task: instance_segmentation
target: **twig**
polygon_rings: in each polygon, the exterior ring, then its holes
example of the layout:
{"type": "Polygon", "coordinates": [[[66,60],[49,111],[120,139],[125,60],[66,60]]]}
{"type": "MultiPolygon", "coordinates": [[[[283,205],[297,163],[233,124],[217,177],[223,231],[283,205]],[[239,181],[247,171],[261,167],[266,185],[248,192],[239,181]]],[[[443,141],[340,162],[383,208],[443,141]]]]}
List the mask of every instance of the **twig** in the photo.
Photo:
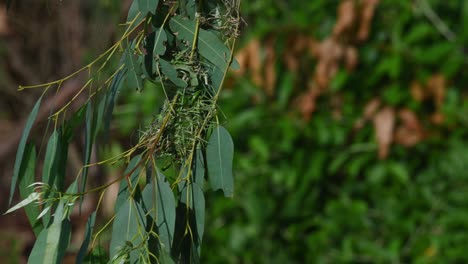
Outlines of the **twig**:
{"type": "Polygon", "coordinates": [[[455,42],[457,37],[456,38],[456,34],[452,31],[450,29],[434,11],[426,0],[416,0],[416,3],[427,18],[434,26],[439,32],[441,34],[449,41],[451,42],[455,42]]]}
{"type": "MultiPolygon", "coordinates": [[[[39,111],[38,115],[36,119],[36,124],[48,119],[52,109],[58,109],[67,103],[77,92],[82,86],[82,78],[74,78],[63,85],[60,92],[55,96],[48,98],[43,104],[39,111]]],[[[19,122],[9,135],[2,137],[5,141],[0,143],[0,161],[15,155],[11,155],[11,153],[15,152],[18,144],[22,135],[21,131],[22,131],[26,122],[26,118],[19,122]]],[[[80,104],[80,101],[75,103],[80,104]]]]}

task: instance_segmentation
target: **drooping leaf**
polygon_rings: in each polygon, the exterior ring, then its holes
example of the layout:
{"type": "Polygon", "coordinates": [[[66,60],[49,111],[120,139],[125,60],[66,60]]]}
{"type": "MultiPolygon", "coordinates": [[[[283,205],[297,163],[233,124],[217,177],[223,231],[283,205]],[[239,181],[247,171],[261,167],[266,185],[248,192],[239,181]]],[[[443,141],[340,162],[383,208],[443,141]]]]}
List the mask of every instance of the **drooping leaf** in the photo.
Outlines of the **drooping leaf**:
{"type": "MultiPolygon", "coordinates": [[[[84,144],[84,154],[83,167],[81,177],[80,191],[84,192],[86,187],[87,177],[89,168],[88,167],[91,158],[92,146],[94,142],[94,138],[95,133],[94,132],[96,128],[96,120],[93,108],[92,101],[89,101],[86,108],[85,130],[84,137],[85,135],[84,144]]],[[[80,207],[81,209],[81,204],[80,207]]]]}
{"type": "Polygon", "coordinates": [[[195,222],[196,229],[194,241],[196,247],[199,255],[201,250],[201,246],[202,238],[204,233],[205,217],[205,202],[204,195],[202,190],[198,184],[194,182],[190,183],[186,181],[182,185],[180,192],[180,202],[186,204],[193,212],[194,219],[190,219],[195,222]]]}
{"type": "Polygon", "coordinates": [[[195,175],[195,183],[197,183],[200,188],[203,188],[204,184],[205,176],[205,164],[203,152],[200,148],[196,150],[194,167],[195,175]]]}
{"type": "Polygon", "coordinates": [[[224,77],[224,72],[220,69],[218,67],[214,66],[211,72],[210,79],[211,77],[211,85],[213,89],[213,93],[215,94],[220,90],[224,77]]]}
{"type": "MultiPolygon", "coordinates": [[[[18,185],[19,185],[20,196],[23,200],[30,195],[33,190],[30,185],[35,181],[36,155],[35,148],[33,144],[28,144],[26,147],[24,157],[24,161],[21,167],[18,185]]],[[[26,214],[36,236],[37,237],[43,228],[42,222],[36,220],[40,212],[38,206],[33,204],[29,204],[24,207],[26,214]]]]}
{"type": "Polygon", "coordinates": [[[107,263],[109,258],[107,253],[105,249],[101,246],[96,246],[98,247],[93,248],[85,258],[83,261],[83,263],[88,264],[96,264],[107,263]]]}
{"type": "Polygon", "coordinates": [[[164,55],[166,51],[166,47],[167,37],[165,30],[162,27],[154,31],[155,32],[154,41],[153,56],[160,55],[164,55]]]}
{"type": "Polygon", "coordinates": [[[170,252],[174,234],[176,214],[175,210],[176,206],[174,195],[167,180],[165,175],[161,171],[157,170],[157,177],[154,179],[147,185],[142,194],[143,201],[146,209],[155,222],[158,229],[159,242],[162,249],[167,252],[170,252]]]}
{"type": "Polygon", "coordinates": [[[86,226],[86,231],[84,240],[77,255],[76,262],[78,264],[84,263],[83,262],[83,261],[86,255],[91,237],[93,233],[95,223],[96,215],[96,211],[94,211],[90,216],[88,219],[86,226]]]}
{"type": "Polygon", "coordinates": [[[9,201],[9,206],[11,204],[19,175],[21,166],[23,161],[24,152],[26,144],[28,137],[36,118],[42,101],[42,97],[40,97],[33,108],[26,122],[21,139],[18,146],[18,150],[16,155],[16,159],[14,167],[14,173],[11,182],[10,194],[9,201]]]}
{"type": "Polygon", "coordinates": [[[59,135],[56,129],[51,135],[48,142],[45,156],[44,161],[43,171],[42,178],[42,182],[46,183],[50,186],[52,187],[54,185],[55,181],[56,174],[55,173],[55,167],[57,166],[56,162],[57,148],[59,139],[59,135]]]}
{"type": "MultiPolygon", "coordinates": [[[[113,258],[117,256],[120,251],[130,245],[135,246],[145,242],[144,236],[145,236],[146,219],[142,207],[136,201],[129,197],[119,209],[113,222],[112,232],[112,236],[110,244],[110,256],[113,258]]],[[[140,253],[138,249],[130,251],[129,255],[130,263],[137,263],[138,257],[140,253]]]]}
{"type": "Polygon", "coordinates": [[[186,88],[188,84],[178,77],[178,73],[174,66],[168,62],[162,59],[159,59],[159,65],[160,63],[162,73],[169,78],[169,80],[175,84],[177,86],[182,88],[186,88]]]}
{"type": "Polygon", "coordinates": [[[46,229],[42,230],[34,245],[28,260],[28,263],[32,264],[41,263],[61,263],[64,256],[70,240],[71,230],[71,226],[69,221],[64,214],[64,208],[67,204],[60,202],[54,215],[53,223],[46,229]]]}
{"type": "Polygon", "coordinates": [[[8,210],[3,214],[7,214],[17,210],[24,207],[37,200],[40,198],[40,194],[36,192],[32,192],[30,195],[8,210]]]}
{"type": "MultiPolygon", "coordinates": [[[[139,175],[141,170],[141,166],[139,166],[139,164],[141,160],[141,155],[136,155],[138,156],[133,157],[129,163],[126,170],[125,169],[124,175],[126,175],[130,174],[129,179],[130,177],[130,183],[132,184],[132,188],[136,188],[135,187],[138,181],[139,175]]],[[[120,206],[128,199],[131,193],[129,188],[127,179],[124,178],[120,183],[119,190],[115,204],[114,209],[116,213],[118,211],[120,206]]]]}
{"type": "Polygon", "coordinates": [[[223,126],[217,126],[214,130],[209,140],[206,150],[206,158],[207,162],[208,176],[211,186],[215,190],[222,189],[226,197],[233,197],[233,186],[232,165],[234,148],[232,139],[228,131],[223,126]]]}
{"type": "Polygon", "coordinates": [[[147,13],[155,14],[156,9],[158,5],[159,0],[138,0],[138,4],[139,8],[142,13],[142,14],[146,16],[147,13]]]}
{"type": "MultiPolygon", "coordinates": [[[[110,127],[110,123],[114,109],[114,107],[121,89],[123,85],[125,77],[126,77],[127,68],[122,68],[113,78],[108,92],[106,98],[107,101],[105,107],[103,121],[103,138],[108,138],[108,135],[110,127]]],[[[123,65],[125,63],[124,56],[122,56],[119,65],[123,65]]]]}
{"type": "Polygon", "coordinates": [[[133,50],[132,45],[125,51],[126,57],[125,64],[127,68],[126,77],[127,85],[132,88],[136,89],[138,91],[142,91],[143,87],[143,83],[142,74],[143,72],[141,66],[138,61],[138,60],[133,53],[133,50]]]}
{"type": "Polygon", "coordinates": [[[142,13],[139,6],[139,0],[133,0],[133,1],[129,9],[127,16],[127,22],[130,22],[136,19],[134,23],[134,25],[138,24],[144,19],[146,14],[142,13]]]}
{"type": "MultiPolygon", "coordinates": [[[[230,51],[217,35],[212,32],[205,30],[200,28],[197,42],[198,50],[202,56],[212,63],[216,66],[223,70],[227,68],[231,55],[230,51]]],[[[173,17],[170,22],[170,26],[173,31],[177,33],[180,38],[187,41],[192,45],[194,38],[196,25],[194,20],[189,20],[179,16],[173,17]]]]}

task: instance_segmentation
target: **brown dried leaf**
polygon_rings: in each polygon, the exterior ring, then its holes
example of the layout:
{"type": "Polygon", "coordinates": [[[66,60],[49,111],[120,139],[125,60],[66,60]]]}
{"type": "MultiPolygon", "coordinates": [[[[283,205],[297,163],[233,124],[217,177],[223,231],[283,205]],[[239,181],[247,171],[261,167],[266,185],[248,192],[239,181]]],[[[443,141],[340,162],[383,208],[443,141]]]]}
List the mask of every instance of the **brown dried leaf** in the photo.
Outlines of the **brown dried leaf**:
{"type": "Polygon", "coordinates": [[[353,71],[358,63],[358,53],[356,48],[352,46],[348,46],[345,51],[345,65],[346,69],[350,72],[353,71]]]}
{"type": "Polygon", "coordinates": [[[440,112],[435,112],[437,113],[432,114],[430,118],[433,124],[438,125],[442,125],[445,119],[444,115],[440,112]]]}
{"type": "Polygon", "coordinates": [[[395,112],[393,108],[389,107],[385,107],[376,114],[373,119],[374,126],[375,130],[375,134],[378,145],[378,155],[380,159],[385,159],[388,155],[390,146],[393,140],[393,132],[395,124],[395,112]]]}
{"type": "Polygon", "coordinates": [[[320,92],[317,88],[314,88],[310,89],[303,95],[297,99],[300,111],[305,121],[310,120],[312,113],[315,112],[316,108],[316,101],[319,96],[320,96],[320,92]]]}
{"type": "Polygon", "coordinates": [[[367,40],[370,30],[372,19],[374,15],[376,6],[378,5],[379,1],[380,0],[362,0],[362,5],[361,12],[360,23],[357,35],[357,40],[361,42],[367,40]]]}
{"type": "Polygon", "coordinates": [[[423,130],[422,126],[419,120],[414,112],[408,109],[403,109],[399,111],[399,116],[401,123],[396,130],[395,135],[395,142],[402,145],[409,147],[414,145],[418,143],[423,139],[425,134],[423,130]]]}
{"type": "Polygon", "coordinates": [[[446,90],[446,81],[444,76],[440,74],[435,74],[429,78],[427,83],[427,87],[428,91],[432,94],[434,101],[435,104],[438,110],[441,107],[445,98],[446,90]]]}
{"type": "Polygon", "coordinates": [[[331,79],[335,76],[338,71],[339,67],[339,62],[343,56],[344,52],[343,47],[332,38],[327,38],[321,43],[319,47],[318,60],[319,60],[317,64],[314,78],[320,89],[325,90],[328,86],[331,79]]]}
{"type": "Polygon", "coordinates": [[[356,17],[356,6],[355,1],[351,0],[345,0],[340,3],[340,4],[338,8],[337,15],[338,19],[333,30],[333,36],[337,37],[348,31],[350,31],[353,27],[355,23],[356,17]]]}
{"type": "Polygon", "coordinates": [[[374,98],[368,102],[364,108],[363,116],[356,121],[354,125],[354,129],[358,130],[361,129],[368,120],[372,119],[380,106],[381,103],[379,98],[374,98]]]}
{"type": "Polygon", "coordinates": [[[266,56],[264,64],[265,70],[264,74],[265,74],[264,82],[266,93],[270,96],[274,95],[274,90],[276,83],[276,73],[275,69],[276,63],[276,57],[275,52],[274,43],[273,39],[269,39],[271,40],[266,43],[266,56]]]}
{"type": "Polygon", "coordinates": [[[411,84],[410,89],[411,94],[414,100],[418,102],[420,102],[424,100],[424,97],[425,99],[427,95],[425,90],[423,86],[418,82],[417,81],[413,81],[411,84]]]}

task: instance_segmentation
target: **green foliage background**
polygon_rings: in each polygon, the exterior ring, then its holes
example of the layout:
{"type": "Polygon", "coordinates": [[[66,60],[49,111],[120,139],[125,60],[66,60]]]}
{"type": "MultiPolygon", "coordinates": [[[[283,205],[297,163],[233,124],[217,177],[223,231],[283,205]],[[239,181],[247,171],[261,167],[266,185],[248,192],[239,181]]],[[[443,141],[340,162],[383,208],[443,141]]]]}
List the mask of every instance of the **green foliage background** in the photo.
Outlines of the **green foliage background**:
{"type": "MultiPolygon", "coordinates": [[[[202,254],[202,263],[460,263],[468,261],[465,248],[468,243],[468,114],[466,57],[468,12],[468,4],[464,1],[426,1],[456,36],[456,41],[449,42],[417,8],[417,1],[382,0],[378,5],[369,39],[358,48],[360,60],[357,69],[349,74],[340,70],[340,78],[332,82],[335,86],[318,100],[318,108],[309,121],[303,121],[293,108],[293,97],[302,91],[290,80],[301,73],[288,71],[280,61],[275,67],[278,80],[276,97],[268,97],[246,77],[237,78],[232,88],[222,93],[221,107],[227,118],[226,126],[233,136],[235,148],[234,174],[236,191],[232,200],[219,199],[219,193],[207,198],[206,234],[202,254]],[[363,105],[378,95],[386,105],[409,108],[416,113],[432,134],[412,148],[393,145],[387,160],[377,159],[377,146],[372,123],[357,132],[353,130],[354,123],[363,115],[363,105]],[[415,101],[410,95],[410,85],[415,80],[423,82],[433,73],[442,73],[448,80],[447,92],[442,109],[446,121],[437,126],[430,123],[427,118],[433,111],[434,105],[415,101]],[[342,106],[343,118],[337,120],[332,117],[329,100],[338,94],[345,99],[342,106]]],[[[329,36],[337,16],[336,11],[339,1],[263,1],[243,1],[244,16],[248,22],[243,42],[287,29],[300,30],[319,39],[329,36]]],[[[144,112],[153,100],[132,95],[126,107],[137,107],[144,112]]],[[[133,114],[122,113],[122,126],[134,127],[133,114]]],[[[284,49],[285,39],[277,39],[276,50],[284,49]]]]}

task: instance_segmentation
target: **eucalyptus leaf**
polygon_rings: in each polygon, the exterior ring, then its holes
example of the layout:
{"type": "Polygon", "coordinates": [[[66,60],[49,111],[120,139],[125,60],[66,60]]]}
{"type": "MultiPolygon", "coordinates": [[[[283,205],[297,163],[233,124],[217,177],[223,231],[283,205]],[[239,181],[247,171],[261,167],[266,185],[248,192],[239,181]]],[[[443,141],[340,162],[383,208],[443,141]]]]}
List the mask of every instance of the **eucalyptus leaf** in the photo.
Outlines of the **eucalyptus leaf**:
{"type": "Polygon", "coordinates": [[[169,78],[169,80],[177,86],[182,88],[186,88],[188,84],[178,77],[178,73],[174,66],[170,63],[162,59],[159,60],[159,61],[161,68],[162,73],[169,78]]]}
{"type": "Polygon", "coordinates": [[[90,240],[91,240],[91,236],[93,233],[96,217],[96,211],[94,211],[90,216],[88,219],[86,226],[86,231],[84,240],[77,255],[76,259],[76,263],[79,264],[83,263],[83,261],[87,252],[90,240]]]}
{"type": "Polygon", "coordinates": [[[161,171],[157,170],[157,177],[147,185],[142,194],[143,201],[146,209],[150,216],[155,220],[158,230],[158,234],[160,241],[160,245],[166,252],[170,252],[174,234],[176,215],[176,210],[175,212],[176,205],[175,198],[169,183],[167,182],[166,177],[161,171]]]}
{"type": "Polygon", "coordinates": [[[142,13],[142,14],[146,15],[147,13],[156,14],[155,12],[158,5],[159,0],[138,0],[138,5],[139,9],[142,13]]]}
{"type": "Polygon", "coordinates": [[[198,184],[193,182],[191,183],[185,181],[181,188],[179,201],[185,204],[193,211],[196,229],[196,245],[199,255],[201,248],[201,243],[204,232],[205,218],[205,200],[204,195],[202,190],[198,184]]]}
{"type": "Polygon", "coordinates": [[[209,140],[206,150],[206,158],[207,162],[208,176],[211,186],[215,190],[222,189],[226,197],[232,197],[234,189],[233,183],[232,166],[234,146],[232,139],[228,131],[223,126],[217,126],[214,130],[209,140]]]}
{"type": "MultiPolygon", "coordinates": [[[[34,145],[28,144],[26,147],[24,157],[24,161],[21,167],[19,176],[19,180],[18,184],[21,198],[24,199],[30,195],[33,190],[30,185],[35,181],[36,155],[36,151],[34,145]]],[[[40,233],[40,231],[44,228],[41,221],[37,221],[38,216],[40,211],[37,205],[29,204],[24,207],[26,214],[36,236],[37,237],[40,233]]]]}
{"type": "MultiPolygon", "coordinates": [[[[197,42],[199,51],[201,55],[216,66],[224,71],[228,66],[229,61],[231,57],[231,52],[217,35],[210,31],[206,30],[200,28],[198,37],[197,42]]],[[[191,46],[194,40],[195,30],[195,21],[186,19],[180,16],[177,16],[171,19],[170,24],[172,30],[177,33],[180,38],[187,41],[191,46]]]]}
{"type": "Polygon", "coordinates": [[[127,68],[126,77],[127,85],[131,88],[133,88],[140,92],[143,88],[143,83],[142,74],[143,72],[141,66],[138,61],[133,54],[132,49],[130,46],[126,51],[126,57],[125,64],[127,68]]]}
{"type": "MultiPolygon", "coordinates": [[[[138,156],[133,157],[129,163],[126,170],[125,169],[124,175],[127,176],[130,174],[129,178],[133,188],[135,187],[138,181],[139,175],[141,170],[141,166],[139,166],[139,164],[141,160],[141,155],[136,155],[138,156]]],[[[119,190],[116,201],[114,207],[115,212],[117,212],[118,211],[120,206],[128,199],[131,193],[131,190],[129,189],[128,182],[126,178],[124,178],[120,183],[119,190]]]]}
{"type": "MultiPolygon", "coordinates": [[[[55,182],[55,176],[56,178],[55,170],[57,165],[56,162],[56,156],[58,151],[58,147],[59,135],[57,131],[58,130],[55,130],[50,137],[48,142],[45,156],[44,161],[42,178],[42,182],[47,183],[50,187],[54,186],[55,182]]],[[[46,192],[46,197],[47,199],[48,195],[46,192]]]]}
{"type": "Polygon", "coordinates": [[[36,192],[32,192],[30,195],[8,210],[3,214],[5,215],[24,207],[29,204],[39,199],[40,198],[40,194],[36,192]]]}
{"type": "Polygon", "coordinates": [[[164,55],[166,51],[166,43],[168,39],[167,40],[167,35],[163,27],[156,29],[155,32],[154,41],[153,56],[160,55],[164,55]]]}
{"type": "Polygon", "coordinates": [[[11,182],[10,194],[9,201],[9,206],[11,204],[15,190],[19,175],[21,166],[23,162],[24,151],[26,146],[26,143],[33,125],[37,117],[38,112],[42,101],[42,97],[40,97],[33,108],[26,122],[18,147],[14,169],[14,173],[11,182]]]}
{"type": "MultiPolygon", "coordinates": [[[[113,222],[112,231],[112,235],[109,252],[111,256],[118,256],[119,251],[125,248],[127,244],[135,245],[139,245],[146,242],[144,238],[145,234],[146,219],[142,207],[135,201],[130,196],[119,209],[113,222]]],[[[137,260],[140,253],[138,249],[136,249],[131,251],[129,255],[130,263],[136,263],[137,260]]]]}
{"type": "Polygon", "coordinates": [[[40,264],[45,263],[62,263],[62,261],[70,240],[71,230],[71,226],[68,219],[64,219],[64,208],[66,205],[62,202],[60,202],[54,215],[54,222],[46,229],[42,230],[34,245],[28,260],[28,263],[34,264],[36,263],[40,264]]]}

